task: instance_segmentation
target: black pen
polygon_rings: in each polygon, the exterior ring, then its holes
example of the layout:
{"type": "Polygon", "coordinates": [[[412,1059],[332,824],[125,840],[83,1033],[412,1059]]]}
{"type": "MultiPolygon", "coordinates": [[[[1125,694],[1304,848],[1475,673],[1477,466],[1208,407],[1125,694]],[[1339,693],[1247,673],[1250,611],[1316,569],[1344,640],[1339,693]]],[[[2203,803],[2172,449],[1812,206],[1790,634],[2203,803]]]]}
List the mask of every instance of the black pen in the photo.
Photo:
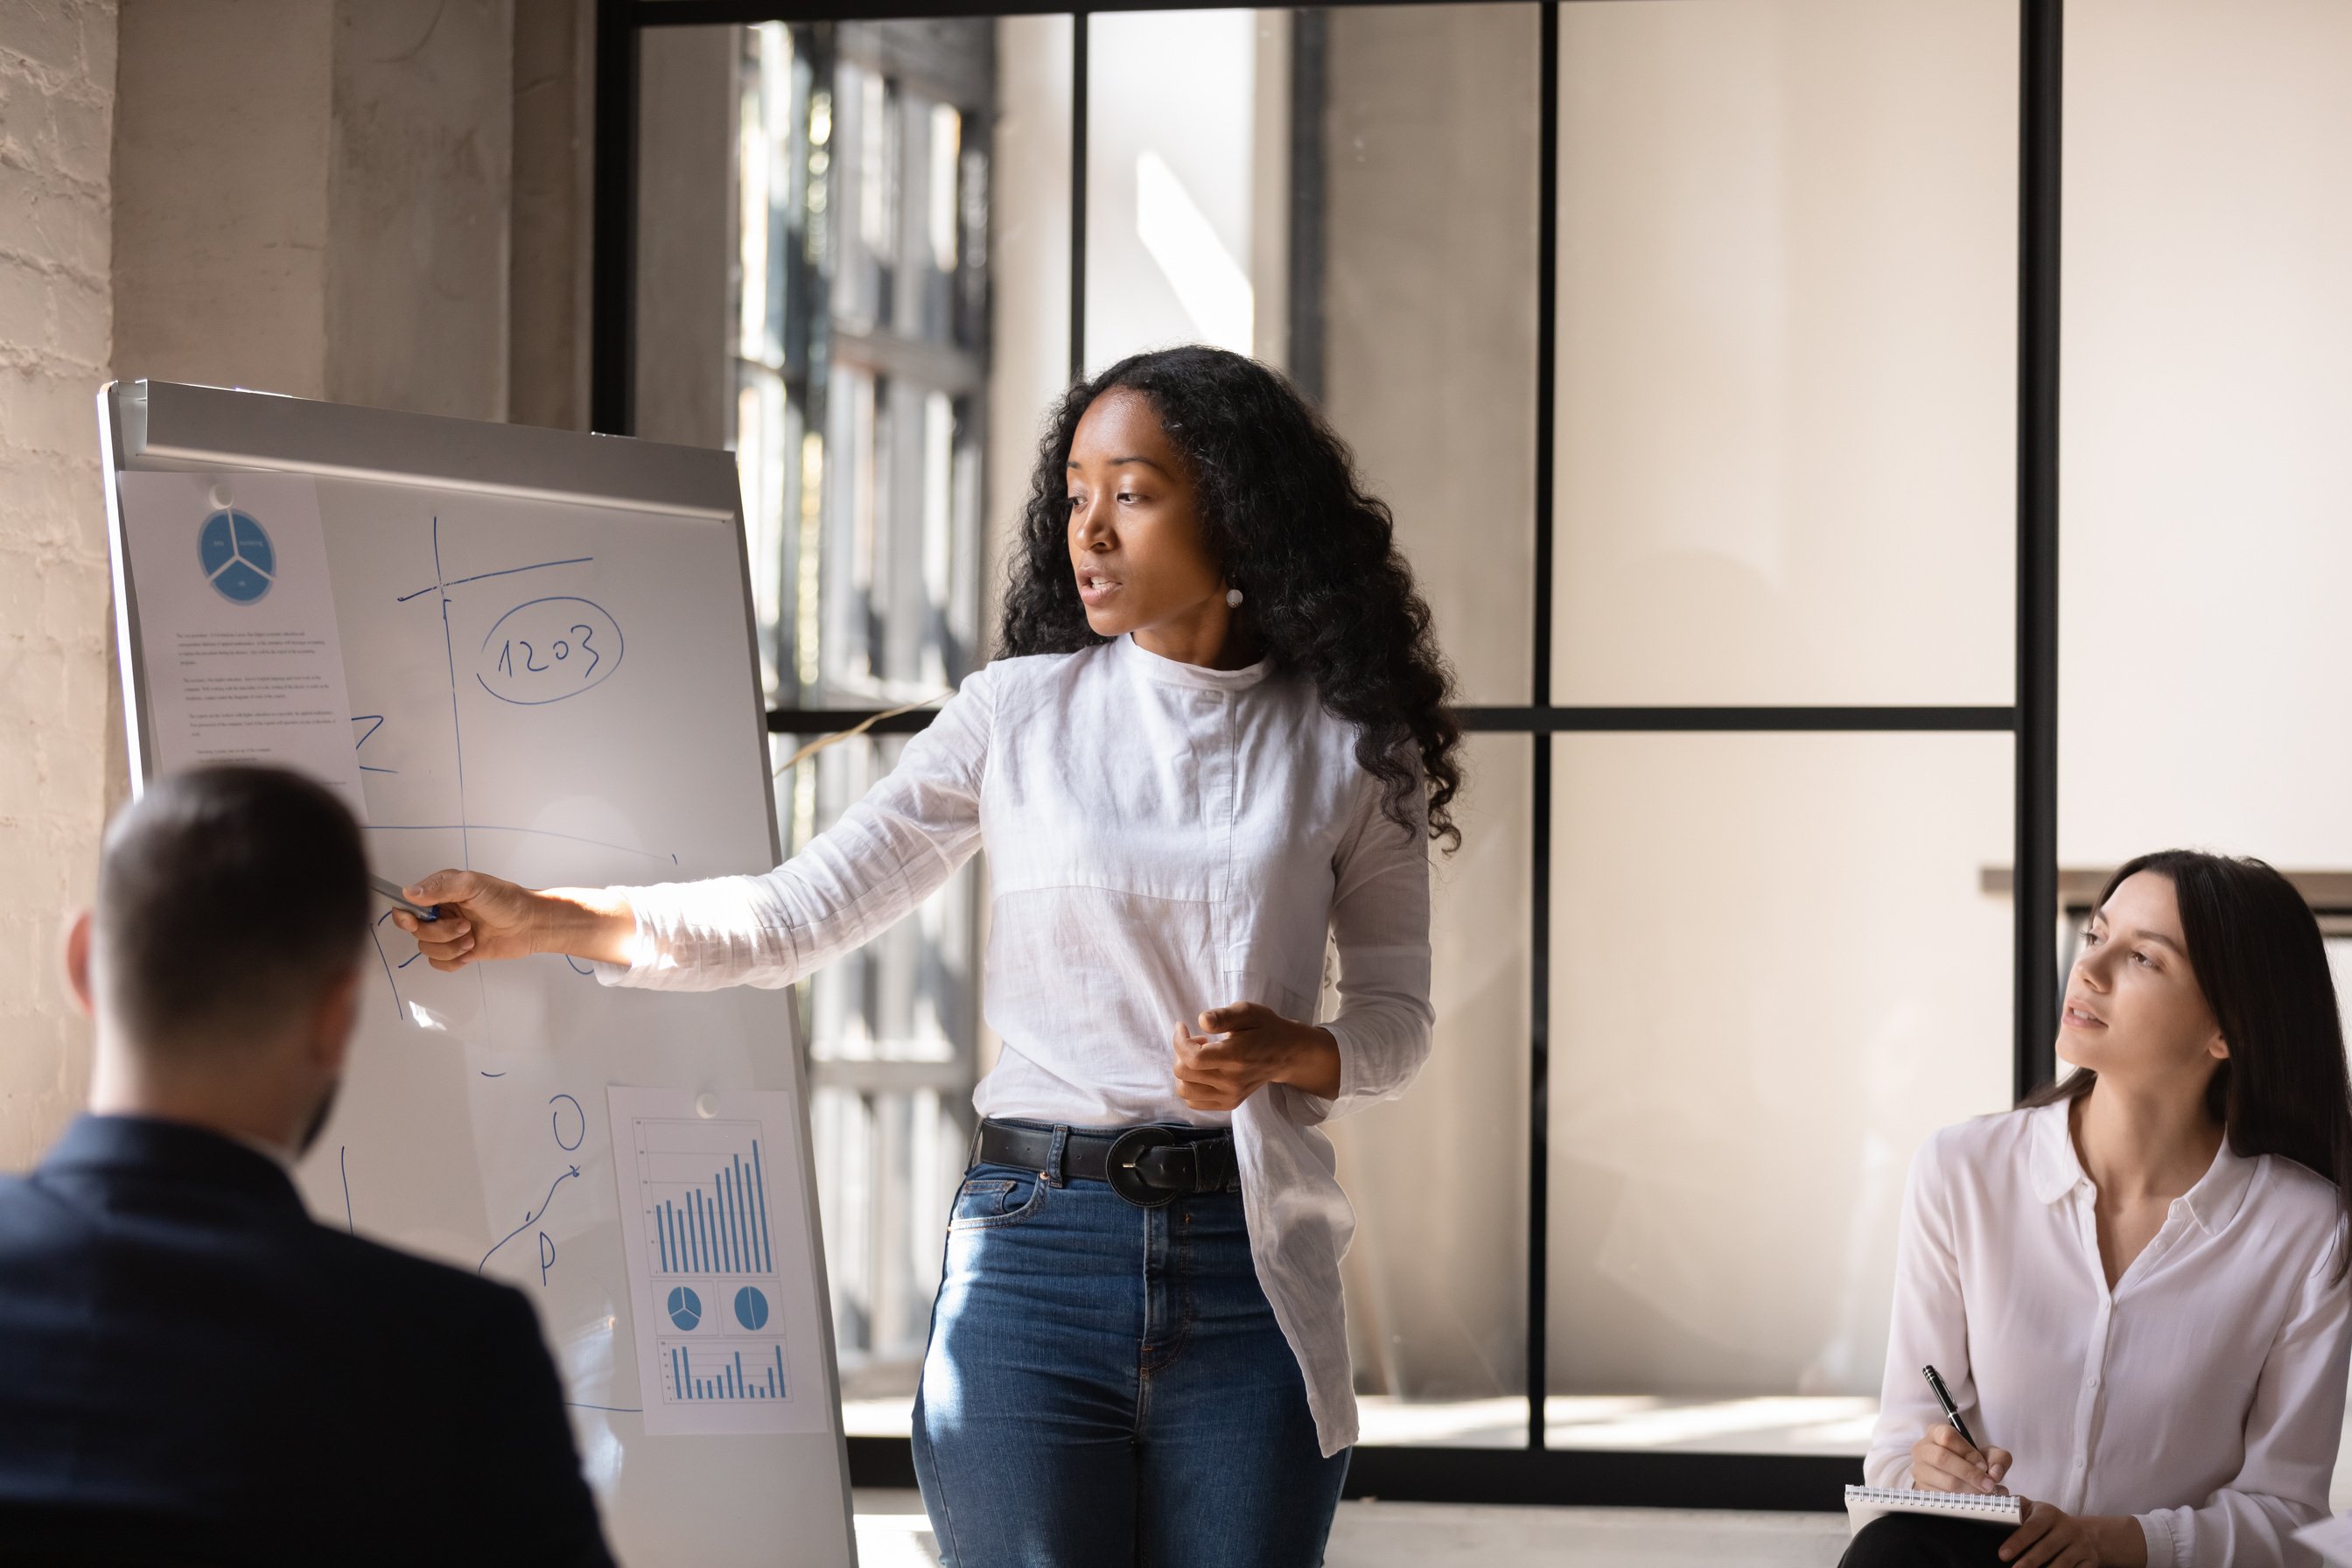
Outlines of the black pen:
{"type": "Polygon", "coordinates": [[[1943,1381],[1935,1367],[1930,1363],[1923,1366],[1923,1373],[1930,1388],[1953,1428],[1971,1448],[1978,1448],[1979,1445],[1960,1416],[1943,1381]]]}

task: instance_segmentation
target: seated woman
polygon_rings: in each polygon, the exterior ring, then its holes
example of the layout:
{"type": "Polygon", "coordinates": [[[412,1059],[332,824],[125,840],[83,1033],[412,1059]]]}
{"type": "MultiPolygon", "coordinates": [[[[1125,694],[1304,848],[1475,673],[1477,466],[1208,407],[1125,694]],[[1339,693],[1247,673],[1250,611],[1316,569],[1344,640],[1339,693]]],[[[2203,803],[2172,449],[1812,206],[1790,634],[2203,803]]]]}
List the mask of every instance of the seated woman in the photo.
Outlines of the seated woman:
{"type": "Polygon", "coordinates": [[[2308,1559],[2291,1533],[2325,1515],[2346,1400],[2347,1355],[2347,1192],[2352,1190],[2352,1101],[2334,987],[2316,921],[2288,881],[2263,863],[2175,850],[2131,861],[2108,883],[2069,980],[2056,1050],[2081,1070],[2013,1111],[1943,1129],[1917,1154],[1906,1194],[1881,1415],[1864,1468],[1868,1484],[2028,1498],[2020,1528],[1905,1514],[1880,1517],[1850,1543],[1844,1568],[1929,1564],[2073,1568],[2099,1564],[2258,1568],[2308,1559]],[[1976,1447],[1948,1424],[1921,1372],[1929,1363],[1941,1373],[1976,1447]]]}

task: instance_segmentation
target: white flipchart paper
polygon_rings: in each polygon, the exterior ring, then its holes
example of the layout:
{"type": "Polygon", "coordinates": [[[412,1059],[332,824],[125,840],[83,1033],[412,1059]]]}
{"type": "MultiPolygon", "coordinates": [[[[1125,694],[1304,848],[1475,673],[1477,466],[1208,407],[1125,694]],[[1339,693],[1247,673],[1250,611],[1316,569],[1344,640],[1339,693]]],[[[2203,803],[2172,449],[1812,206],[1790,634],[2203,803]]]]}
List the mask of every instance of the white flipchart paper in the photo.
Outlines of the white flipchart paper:
{"type": "Polygon", "coordinates": [[[315,480],[285,475],[132,472],[121,475],[121,525],[131,564],[143,656],[153,774],[221,762],[267,763],[302,773],[334,789],[363,823],[366,814],[315,480]]]}

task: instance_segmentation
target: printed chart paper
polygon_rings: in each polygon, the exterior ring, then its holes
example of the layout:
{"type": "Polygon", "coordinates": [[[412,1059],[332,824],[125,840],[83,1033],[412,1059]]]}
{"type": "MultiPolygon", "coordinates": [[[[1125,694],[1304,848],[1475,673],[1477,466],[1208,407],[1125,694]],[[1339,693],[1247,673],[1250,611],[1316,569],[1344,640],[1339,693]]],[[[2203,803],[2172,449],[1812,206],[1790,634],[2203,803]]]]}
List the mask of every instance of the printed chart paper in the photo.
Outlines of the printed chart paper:
{"type": "Polygon", "coordinates": [[[265,763],[303,773],[335,789],[363,823],[366,816],[315,480],[285,475],[124,473],[120,481],[121,521],[142,632],[152,742],[151,774],[215,763],[265,763]]]}
{"type": "Polygon", "coordinates": [[[688,1091],[612,1087],[606,1090],[635,1331],[645,1429],[654,1435],[829,1432],[835,1417],[811,1312],[820,1309],[808,1265],[813,1240],[804,1234],[794,1098],[782,1090],[737,1090],[698,1096],[688,1091]]]}

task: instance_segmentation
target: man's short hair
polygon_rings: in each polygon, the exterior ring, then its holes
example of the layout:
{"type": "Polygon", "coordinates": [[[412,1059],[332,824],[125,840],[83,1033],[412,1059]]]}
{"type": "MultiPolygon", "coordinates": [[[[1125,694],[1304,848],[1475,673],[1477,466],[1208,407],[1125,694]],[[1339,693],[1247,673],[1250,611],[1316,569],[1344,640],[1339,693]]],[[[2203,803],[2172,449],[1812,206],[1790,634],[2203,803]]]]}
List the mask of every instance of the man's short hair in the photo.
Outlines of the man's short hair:
{"type": "Polygon", "coordinates": [[[354,965],[367,937],[371,898],[361,832],[350,811],[325,787],[281,769],[238,765],[206,767],[158,779],[112,822],[104,838],[97,905],[97,938],[104,1001],[138,1045],[228,1043],[240,1036],[273,1031],[354,965]]]}

